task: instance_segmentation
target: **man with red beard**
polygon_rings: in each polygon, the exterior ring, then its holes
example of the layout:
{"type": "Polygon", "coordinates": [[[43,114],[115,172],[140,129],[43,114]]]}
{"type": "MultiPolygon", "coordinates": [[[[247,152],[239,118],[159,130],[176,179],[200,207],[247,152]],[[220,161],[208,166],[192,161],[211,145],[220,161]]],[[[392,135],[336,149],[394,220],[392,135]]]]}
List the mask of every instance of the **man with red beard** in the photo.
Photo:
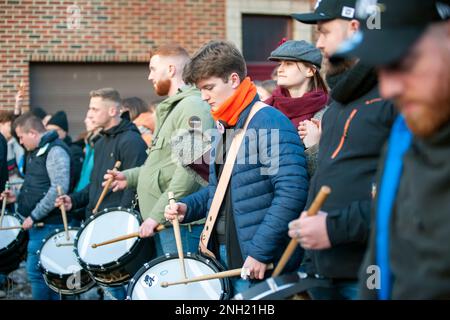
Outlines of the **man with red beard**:
{"type": "MultiPolygon", "coordinates": [[[[401,114],[394,124],[379,172],[378,189],[373,219],[373,228],[367,254],[360,272],[361,298],[396,299],[450,299],[450,257],[449,253],[450,233],[450,87],[450,1],[396,0],[380,0],[379,7],[385,8],[381,15],[383,30],[367,31],[349,46],[350,50],[338,54],[348,56],[357,56],[365,63],[377,67],[381,96],[394,101],[401,114]]],[[[367,3],[361,2],[361,13],[367,13],[367,3]]]]}
{"type": "MultiPolygon", "coordinates": [[[[156,107],[156,128],[151,147],[148,151],[148,158],[143,166],[121,172],[115,172],[109,171],[104,179],[114,176],[112,187],[114,192],[128,188],[137,188],[138,197],[142,216],[145,220],[140,229],[140,237],[146,237],[155,236],[157,255],[177,252],[176,244],[172,229],[166,229],[155,235],[155,227],[166,222],[163,215],[165,207],[168,203],[168,192],[172,191],[177,199],[188,195],[198,190],[201,186],[199,179],[185,167],[180,165],[173,156],[172,145],[179,135],[194,128],[199,129],[203,132],[214,127],[214,122],[209,113],[209,105],[201,99],[199,90],[184,83],[182,77],[183,68],[190,60],[188,53],[181,47],[174,45],[165,45],[159,47],[152,55],[149,66],[150,71],[149,78],[158,96],[169,96],[156,107]]],[[[183,247],[184,251],[196,253],[204,221],[200,220],[180,227],[183,247]]]]}

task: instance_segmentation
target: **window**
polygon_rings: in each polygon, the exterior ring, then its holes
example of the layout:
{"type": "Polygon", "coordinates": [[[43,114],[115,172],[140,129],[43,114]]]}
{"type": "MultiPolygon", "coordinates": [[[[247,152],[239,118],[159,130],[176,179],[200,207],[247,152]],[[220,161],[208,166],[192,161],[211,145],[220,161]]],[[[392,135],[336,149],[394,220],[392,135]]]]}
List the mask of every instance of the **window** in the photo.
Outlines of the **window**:
{"type": "Polygon", "coordinates": [[[272,51],[277,47],[282,38],[292,39],[292,20],[290,16],[261,15],[243,14],[242,18],[243,46],[243,54],[247,62],[249,75],[255,80],[262,80],[269,79],[275,64],[268,61],[267,59],[272,51]]]}

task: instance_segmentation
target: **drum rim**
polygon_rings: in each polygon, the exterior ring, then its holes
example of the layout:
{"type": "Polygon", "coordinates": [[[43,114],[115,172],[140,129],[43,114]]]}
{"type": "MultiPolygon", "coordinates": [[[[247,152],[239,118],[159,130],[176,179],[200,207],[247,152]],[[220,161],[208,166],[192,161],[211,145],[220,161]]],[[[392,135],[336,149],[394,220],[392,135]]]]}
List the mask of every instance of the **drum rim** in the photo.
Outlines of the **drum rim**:
{"type": "MultiPolygon", "coordinates": [[[[21,234],[25,235],[27,232],[26,230],[20,229],[18,230],[20,230],[16,238],[8,245],[6,247],[0,248],[0,254],[7,251],[12,248],[15,244],[19,242],[19,240],[18,240],[21,234]]],[[[18,218],[21,224],[24,220],[18,213],[14,212],[10,212],[6,210],[5,211],[4,216],[9,215],[18,218]]]]}
{"type": "MultiPolygon", "coordinates": [[[[169,260],[178,259],[178,253],[167,253],[163,255],[155,258],[144,264],[135,274],[129,281],[127,292],[126,300],[132,300],[131,296],[135,286],[138,282],[138,279],[148,270],[154,266],[162,262],[169,260]]],[[[209,266],[212,265],[214,271],[219,272],[225,269],[218,260],[212,257],[204,255],[200,253],[196,252],[184,252],[185,258],[194,258],[194,260],[199,260],[203,262],[209,266]],[[222,270],[219,269],[222,268],[222,270]]],[[[229,297],[230,286],[229,279],[225,278],[221,278],[220,281],[222,288],[221,298],[225,297],[225,298],[229,297]]]]}
{"type": "Polygon", "coordinates": [[[120,206],[118,207],[106,208],[94,215],[92,215],[80,226],[77,234],[74,241],[74,252],[78,261],[82,268],[91,271],[103,271],[108,268],[113,267],[128,259],[137,246],[144,240],[138,237],[134,243],[128,251],[122,256],[117,260],[100,265],[92,264],[83,261],[79,255],[78,246],[79,237],[83,231],[92,221],[101,216],[112,211],[124,211],[134,214],[138,220],[139,224],[143,224],[143,220],[141,214],[137,210],[130,208],[125,208],[120,206]]]}
{"type": "Polygon", "coordinates": [[[330,282],[326,279],[322,279],[312,278],[308,276],[303,272],[299,271],[295,271],[289,273],[283,274],[276,277],[270,277],[243,292],[237,294],[233,296],[232,300],[274,300],[273,295],[279,293],[283,290],[284,291],[292,289],[300,281],[312,282],[310,281],[313,280],[316,282],[316,285],[322,285],[324,288],[330,282]],[[279,290],[275,291],[266,290],[250,297],[244,296],[244,293],[249,291],[254,290],[259,286],[268,285],[270,290],[270,286],[269,282],[276,285],[279,290]],[[280,288],[283,286],[289,285],[290,283],[291,285],[285,288],[280,288]],[[258,297],[260,299],[254,299],[258,297]]]}
{"type": "MultiPolygon", "coordinates": [[[[36,252],[38,256],[38,267],[44,274],[57,277],[62,278],[61,274],[53,273],[55,272],[50,271],[43,266],[41,262],[41,256],[42,250],[46,242],[52,237],[58,233],[64,232],[66,230],[57,228],[52,231],[48,236],[43,239],[39,248],[36,252]]],[[[68,226],[68,230],[77,230],[81,227],[76,227],[68,226]]],[[[81,265],[81,270],[84,270],[81,265]]]]}

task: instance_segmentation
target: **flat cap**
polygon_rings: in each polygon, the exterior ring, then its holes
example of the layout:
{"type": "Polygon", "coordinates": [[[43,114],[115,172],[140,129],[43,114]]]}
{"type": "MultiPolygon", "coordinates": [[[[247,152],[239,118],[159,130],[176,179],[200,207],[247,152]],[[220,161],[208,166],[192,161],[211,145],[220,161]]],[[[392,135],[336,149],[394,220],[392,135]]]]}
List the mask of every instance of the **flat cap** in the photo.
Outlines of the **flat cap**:
{"type": "Polygon", "coordinates": [[[278,48],[273,51],[268,59],[274,61],[286,60],[295,61],[301,61],[310,63],[314,65],[320,69],[322,61],[322,55],[319,49],[314,46],[306,41],[303,40],[299,41],[293,40],[289,40],[280,45],[278,48]]]}

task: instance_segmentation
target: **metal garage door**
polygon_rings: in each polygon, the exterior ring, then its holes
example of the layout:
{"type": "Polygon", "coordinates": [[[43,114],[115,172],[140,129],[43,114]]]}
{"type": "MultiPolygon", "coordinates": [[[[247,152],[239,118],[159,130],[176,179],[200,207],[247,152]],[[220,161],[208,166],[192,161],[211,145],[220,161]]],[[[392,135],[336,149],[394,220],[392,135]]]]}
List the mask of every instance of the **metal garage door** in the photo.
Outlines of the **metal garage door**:
{"type": "Polygon", "coordinates": [[[88,108],[89,100],[89,92],[94,89],[109,87],[117,88],[123,98],[134,96],[140,97],[148,103],[158,99],[154,92],[153,87],[147,79],[148,75],[148,64],[144,63],[31,63],[30,69],[31,107],[41,107],[52,114],[59,110],[66,111],[69,121],[69,132],[74,140],[80,132],[84,131],[84,125],[83,121],[88,108]]]}

